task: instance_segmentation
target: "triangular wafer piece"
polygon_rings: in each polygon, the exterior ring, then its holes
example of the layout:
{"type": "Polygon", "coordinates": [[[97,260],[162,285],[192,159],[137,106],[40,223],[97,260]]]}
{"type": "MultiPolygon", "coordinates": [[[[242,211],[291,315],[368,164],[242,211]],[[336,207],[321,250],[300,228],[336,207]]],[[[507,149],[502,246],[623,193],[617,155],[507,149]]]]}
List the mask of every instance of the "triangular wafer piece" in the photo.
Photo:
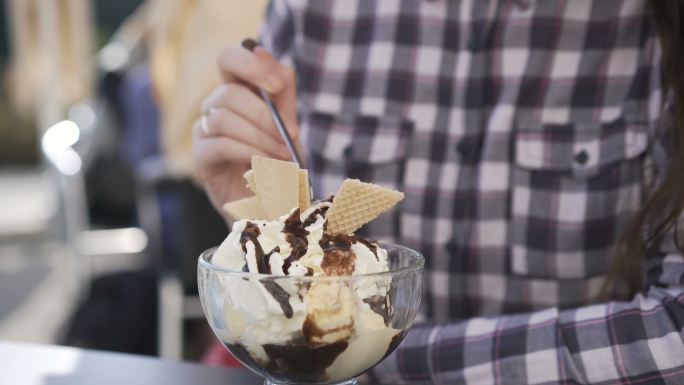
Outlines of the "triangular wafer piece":
{"type": "Polygon", "coordinates": [[[243,175],[243,177],[245,180],[249,189],[256,194],[256,184],[254,175],[254,171],[250,169],[246,171],[243,175]]]}
{"type": "Polygon", "coordinates": [[[298,182],[298,189],[299,191],[298,196],[300,212],[303,212],[310,207],[311,201],[310,189],[308,177],[308,171],[305,169],[299,169],[298,172],[299,181],[298,182]]]}
{"type": "Polygon", "coordinates": [[[252,156],[252,168],[254,175],[256,193],[264,209],[268,219],[275,220],[281,216],[287,214],[294,208],[298,206],[299,200],[299,195],[298,184],[299,178],[298,174],[299,168],[295,163],[266,158],[257,156],[252,156]]]}
{"type": "Polygon", "coordinates": [[[266,219],[267,216],[257,196],[253,196],[251,197],[245,198],[226,203],[223,208],[228,214],[236,220],[247,219],[257,220],[258,219],[266,219]]]}
{"type": "Polygon", "coordinates": [[[362,182],[356,179],[346,179],[335,196],[332,205],[326,214],[327,222],[327,232],[331,234],[348,234],[352,233],[356,230],[393,206],[404,198],[404,194],[398,191],[386,188],[373,184],[362,182]]]}

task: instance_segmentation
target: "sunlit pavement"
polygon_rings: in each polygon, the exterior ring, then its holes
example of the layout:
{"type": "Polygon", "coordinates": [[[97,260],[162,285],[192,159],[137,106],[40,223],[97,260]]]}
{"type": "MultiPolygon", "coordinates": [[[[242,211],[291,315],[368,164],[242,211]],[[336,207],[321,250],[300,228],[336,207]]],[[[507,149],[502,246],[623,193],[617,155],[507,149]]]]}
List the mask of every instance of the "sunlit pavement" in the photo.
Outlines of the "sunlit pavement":
{"type": "Polygon", "coordinates": [[[69,299],[66,283],[66,268],[63,262],[66,258],[66,253],[63,247],[55,243],[39,242],[31,244],[3,244],[0,248],[0,339],[4,340],[49,343],[55,342],[57,335],[72,307],[69,299]]]}

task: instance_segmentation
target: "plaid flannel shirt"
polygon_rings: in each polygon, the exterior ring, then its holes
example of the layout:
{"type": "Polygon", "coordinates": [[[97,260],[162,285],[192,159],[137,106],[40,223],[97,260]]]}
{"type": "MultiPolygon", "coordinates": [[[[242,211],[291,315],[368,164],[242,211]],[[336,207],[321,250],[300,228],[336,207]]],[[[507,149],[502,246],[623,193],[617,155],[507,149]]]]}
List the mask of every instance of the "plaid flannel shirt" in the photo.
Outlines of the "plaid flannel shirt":
{"type": "Polygon", "coordinates": [[[427,257],[421,319],[396,351],[373,370],[372,377],[383,383],[551,384],[556,383],[684,384],[684,260],[671,241],[644,257],[646,286],[636,298],[597,304],[595,297],[605,276],[618,235],[662,174],[665,156],[658,140],[667,129],[667,104],[662,94],[659,49],[655,25],[644,0],[501,1],[483,0],[442,1],[276,0],[269,7],[262,40],[280,59],[297,67],[299,78],[300,119],[317,196],[334,192],[345,177],[359,178],[402,190],[407,194],[401,206],[366,226],[364,236],[392,240],[419,250],[427,257]]]}

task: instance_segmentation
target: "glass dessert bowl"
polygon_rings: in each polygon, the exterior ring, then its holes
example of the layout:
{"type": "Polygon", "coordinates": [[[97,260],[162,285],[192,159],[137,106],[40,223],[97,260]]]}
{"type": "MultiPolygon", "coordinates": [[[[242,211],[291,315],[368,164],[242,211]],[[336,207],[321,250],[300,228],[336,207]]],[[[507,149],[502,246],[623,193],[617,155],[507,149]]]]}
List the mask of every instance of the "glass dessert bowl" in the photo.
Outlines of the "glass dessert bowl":
{"type": "Polygon", "coordinates": [[[230,269],[212,263],[216,248],[207,250],[200,256],[198,264],[198,286],[204,312],[213,331],[231,353],[246,366],[266,379],[265,384],[356,384],[355,377],[371,368],[392,352],[401,341],[412,324],[420,303],[424,260],[422,254],[402,246],[382,243],[381,248],[387,251],[388,271],[356,275],[322,275],[288,276],[253,273],[230,269]]]}

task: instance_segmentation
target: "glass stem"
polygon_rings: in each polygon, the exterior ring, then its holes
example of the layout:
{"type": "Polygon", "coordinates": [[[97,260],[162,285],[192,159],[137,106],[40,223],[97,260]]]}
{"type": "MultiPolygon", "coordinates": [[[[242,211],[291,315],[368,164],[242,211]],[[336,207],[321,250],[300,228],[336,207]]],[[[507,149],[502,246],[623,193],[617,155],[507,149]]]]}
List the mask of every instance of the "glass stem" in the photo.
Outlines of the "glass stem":
{"type": "MultiPolygon", "coordinates": [[[[340,382],[327,384],[328,385],[358,385],[356,378],[353,378],[348,380],[340,382]]],[[[265,380],[264,385],[289,385],[286,383],[276,382],[268,380],[265,380]]]]}

